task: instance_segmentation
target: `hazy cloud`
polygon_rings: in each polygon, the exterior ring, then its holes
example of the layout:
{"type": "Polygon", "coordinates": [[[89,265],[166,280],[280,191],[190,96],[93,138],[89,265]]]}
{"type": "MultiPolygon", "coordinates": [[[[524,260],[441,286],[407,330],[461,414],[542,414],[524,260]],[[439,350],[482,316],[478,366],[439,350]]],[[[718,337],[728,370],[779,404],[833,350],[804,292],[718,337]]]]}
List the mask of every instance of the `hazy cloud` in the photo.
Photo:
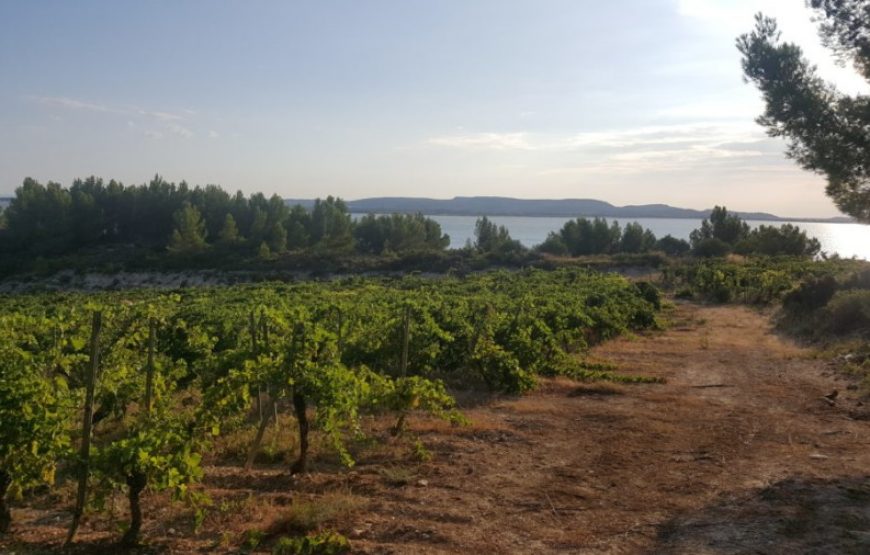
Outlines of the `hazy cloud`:
{"type": "Polygon", "coordinates": [[[179,115],[166,112],[151,112],[143,110],[139,110],[139,114],[148,117],[152,117],[161,121],[176,121],[181,120],[184,118],[179,115]]]}
{"type": "Polygon", "coordinates": [[[182,123],[186,119],[185,115],[190,116],[196,113],[191,110],[181,110],[186,115],[164,111],[147,110],[139,107],[102,104],[61,96],[26,96],[25,98],[43,105],[71,110],[99,113],[122,116],[126,117],[126,125],[131,128],[140,127],[131,118],[138,118],[161,126],[162,130],[148,129],[143,132],[148,137],[154,139],[163,138],[167,133],[185,138],[194,137],[194,132],[182,123]]]}
{"type": "Polygon", "coordinates": [[[81,110],[104,113],[123,114],[131,114],[132,112],[104,105],[87,102],[65,97],[37,96],[28,96],[27,98],[45,105],[59,107],[76,110],[81,110]]]}
{"type": "Polygon", "coordinates": [[[191,130],[179,124],[175,123],[171,123],[167,125],[167,127],[171,133],[180,136],[184,138],[191,138],[194,134],[191,130]]]}
{"type": "Polygon", "coordinates": [[[522,132],[516,133],[490,133],[479,133],[461,134],[431,138],[426,142],[432,145],[457,148],[505,150],[510,149],[537,150],[534,146],[528,143],[526,139],[527,134],[522,132]]]}
{"type": "Polygon", "coordinates": [[[649,126],[618,130],[610,130],[558,135],[522,132],[504,133],[471,133],[437,137],[427,141],[431,145],[456,149],[528,152],[532,157],[523,160],[537,160],[538,176],[588,177],[606,174],[624,176],[691,172],[717,165],[731,168],[752,166],[763,157],[781,163],[781,146],[765,136],[764,132],[751,122],[743,123],[702,122],[693,124],[649,126]]]}
{"type": "Polygon", "coordinates": [[[534,134],[526,132],[497,133],[493,132],[466,133],[430,138],[426,143],[436,146],[476,150],[482,149],[544,151],[569,151],[590,148],[615,148],[619,149],[642,148],[678,144],[719,145],[729,143],[753,143],[764,139],[764,132],[751,122],[747,124],[732,124],[711,122],[675,125],[645,126],[632,129],[583,132],[572,134],[534,134]]]}

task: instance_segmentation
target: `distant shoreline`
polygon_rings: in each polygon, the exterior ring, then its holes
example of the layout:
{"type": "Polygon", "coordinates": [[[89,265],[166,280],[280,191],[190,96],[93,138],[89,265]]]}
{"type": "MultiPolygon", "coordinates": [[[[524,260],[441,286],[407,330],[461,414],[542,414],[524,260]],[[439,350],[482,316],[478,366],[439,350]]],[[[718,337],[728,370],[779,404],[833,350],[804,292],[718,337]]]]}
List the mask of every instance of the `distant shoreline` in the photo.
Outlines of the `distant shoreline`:
{"type": "MultiPolygon", "coordinates": [[[[604,201],[592,199],[521,199],[506,197],[455,197],[451,199],[437,199],[417,197],[375,197],[344,201],[350,213],[359,214],[419,213],[430,216],[566,218],[571,219],[581,217],[589,218],[646,219],[674,219],[701,220],[709,216],[711,209],[700,210],[676,207],[664,204],[616,206],[604,201]]],[[[735,212],[741,219],[753,221],[821,223],[856,223],[852,218],[841,216],[828,218],[814,217],[785,217],[764,212],[735,212]]],[[[284,199],[288,205],[300,205],[309,209],[314,203],[314,199],[284,199]]]]}
{"type": "MultiPolygon", "coordinates": [[[[611,215],[579,214],[575,215],[553,214],[541,214],[531,213],[527,214],[505,213],[461,213],[447,212],[443,213],[431,212],[423,212],[423,216],[478,217],[517,218],[523,217],[534,218],[556,218],[560,219],[587,218],[599,218],[624,220],[629,219],[656,220],[692,220],[699,221],[703,220],[704,216],[661,216],[611,215]]],[[[857,224],[858,222],[852,219],[844,217],[822,218],[800,218],[778,217],[767,218],[753,217],[745,217],[743,221],[752,222],[762,222],[785,223],[793,222],[802,223],[849,224],[857,224]]],[[[394,212],[378,212],[358,211],[350,209],[351,216],[363,216],[369,214],[382,215],[389,214],[394,212]]],[[[401,212],[405,213],[417,213],[415,212],[401,212]]]]}
{"type": "MultiPolygon", "coordinates": [[[[378,214],[404,213],[409,214],[421,213],[428,216],[487,217],[574,218],[643,219],[673,219],[702,220],[709,215],[710,209],[700,210],[676,207],[663,204],[616,206],[603,201],[590,199],[521,199],[506,197],[455,197],[451,199],[436,199],[420,197],[373,197],[345,201],[350,213],[363,215],[371,213],[378,214]]],[[[733,212],[745,220],[763,222],[840,223],[859,223],[852,218],[840,215],[828,218],[814,217],[785,217],[763,212],[737,212],[733,212]]],[[[314,204],[314,199],[283,199],[287,205],[300,205],[310,209],[314,204]]],[[[8,206],[13,197],[0,197],[0,210],[8,206]]]]}

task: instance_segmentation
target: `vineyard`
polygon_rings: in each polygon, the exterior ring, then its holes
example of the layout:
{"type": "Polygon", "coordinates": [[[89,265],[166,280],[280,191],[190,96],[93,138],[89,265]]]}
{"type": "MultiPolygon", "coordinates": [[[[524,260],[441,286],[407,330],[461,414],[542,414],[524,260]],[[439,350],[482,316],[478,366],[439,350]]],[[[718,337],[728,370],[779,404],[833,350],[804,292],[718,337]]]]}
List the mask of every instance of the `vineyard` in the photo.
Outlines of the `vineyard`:
{"type": "Polygon", "coordinates": [[[356,464],[349,445],[366,436],[369,417],[390,418],[390,436],[404,438],[422,453],[426,448],[405,431],[410,418],[422,413],[460,427],[466,422],[450,392],[476,390],[518,395],[533,389],[539,375],[617,381],[647,380],[614,374],[606,365],[585,362],[584,354],[593,345],[628,332],[657,327],[658,291],[647,283],[633,284],[620,277],[575,270],[494,272],[464,278],[411,276],[400,279],[351,278],[335,282],[279,283],[181,290],[169,293],[143,290],[93,294],[59,292],[1,298],[0,373],[0,533],[16,528],[11,507],[26,507],[33,497],[54,491],[57,506],[67,507],[70,524],[65,543],[74,543],[81,521],[112,506],[117,492],[127,499],[120,543],[134,545],[142,541],[143,497],[165,491],[186,507],[195,526],[206,518],[213,505],[197,483],[203,476],[203,462],[222,440],[249,429],[243,465],[247,471],[256,465],[268,428],[292,421],[294,460],[287,473],[305,473],[313,444],[346,468],[356,464]]]}
{"type": "Polygon", "coordinates": [[[766,305],[780,300],[789,292],[804,282],[826,278],[848,282],[855,276],[868,271],[867,262],[858,260],[840,259],[817,261],[795,257],[759,257],[742,260],[738,262],[719,259],[685,262],[665,268],[662,273],[662,284],[673,290],[678,297],[691,298],[722,303],[731,302],[766,305]]]}

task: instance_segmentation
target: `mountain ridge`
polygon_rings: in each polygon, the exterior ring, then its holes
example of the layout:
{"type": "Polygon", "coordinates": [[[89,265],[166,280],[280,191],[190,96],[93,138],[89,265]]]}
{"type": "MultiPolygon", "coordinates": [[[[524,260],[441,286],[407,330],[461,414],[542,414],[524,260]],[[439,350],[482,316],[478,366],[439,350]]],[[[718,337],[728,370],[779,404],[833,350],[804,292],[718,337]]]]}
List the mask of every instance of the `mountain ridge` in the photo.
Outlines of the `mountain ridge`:
{"type": "MultiPolygon", "coordinates": [[[[437,199],[422,197],[374,197],[345,201],[351,213],[422,213],[428,215],[482,216],[572,217],[641,218],[703,219],[709,216],[711,209],[695,209],[675,207],[663,203],[619,206],[596,199],[524,199],[496,196],[459,196],[449,199],[437,199]]],[[[768,221],[793,221],[846,223],[854,221],[847,217],[819,218],[797,218],[783,217],[765,212],[736,212],[742,219],[768,221]]],[[[314,199],[284,199],[288,205],[299,204],[309,209],[314,204],[314,199]]]]}

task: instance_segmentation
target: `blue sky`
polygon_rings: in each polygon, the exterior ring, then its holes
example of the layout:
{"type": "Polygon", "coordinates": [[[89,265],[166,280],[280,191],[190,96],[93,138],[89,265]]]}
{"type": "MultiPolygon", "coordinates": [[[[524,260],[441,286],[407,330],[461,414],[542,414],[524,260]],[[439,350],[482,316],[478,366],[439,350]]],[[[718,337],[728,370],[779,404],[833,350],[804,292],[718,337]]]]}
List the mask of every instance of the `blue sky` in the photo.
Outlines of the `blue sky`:
{"type": "Polygon", "coordinates": [[[700,208],[721,204],[740,210],[764,210],[791,216],[828,216],[838,214],[823,192],[824,180],[800,170],[782,156],[783,144],[768,138],[752,121],[763,109],[756,90],[742,82],[734,37],[752,27],[752,15],[760,9],[779,18],[786,37],[799,41],[827,77],[848,91],[863,91],[865,86],[850,69],[838,68],[819,45],[802,0],[619,0],[595,3],[577,0],[237,2],[6,2],[0,0],[0,194],[11,194],[25,176],[69,184],[73,178],[93,174],[130,183],[143,183],[157,172],[169,179],[300,198],[334,194],[342,197],[496,195],[536,198],[597,198],[618,204],[661,203],[700,208]]]}

